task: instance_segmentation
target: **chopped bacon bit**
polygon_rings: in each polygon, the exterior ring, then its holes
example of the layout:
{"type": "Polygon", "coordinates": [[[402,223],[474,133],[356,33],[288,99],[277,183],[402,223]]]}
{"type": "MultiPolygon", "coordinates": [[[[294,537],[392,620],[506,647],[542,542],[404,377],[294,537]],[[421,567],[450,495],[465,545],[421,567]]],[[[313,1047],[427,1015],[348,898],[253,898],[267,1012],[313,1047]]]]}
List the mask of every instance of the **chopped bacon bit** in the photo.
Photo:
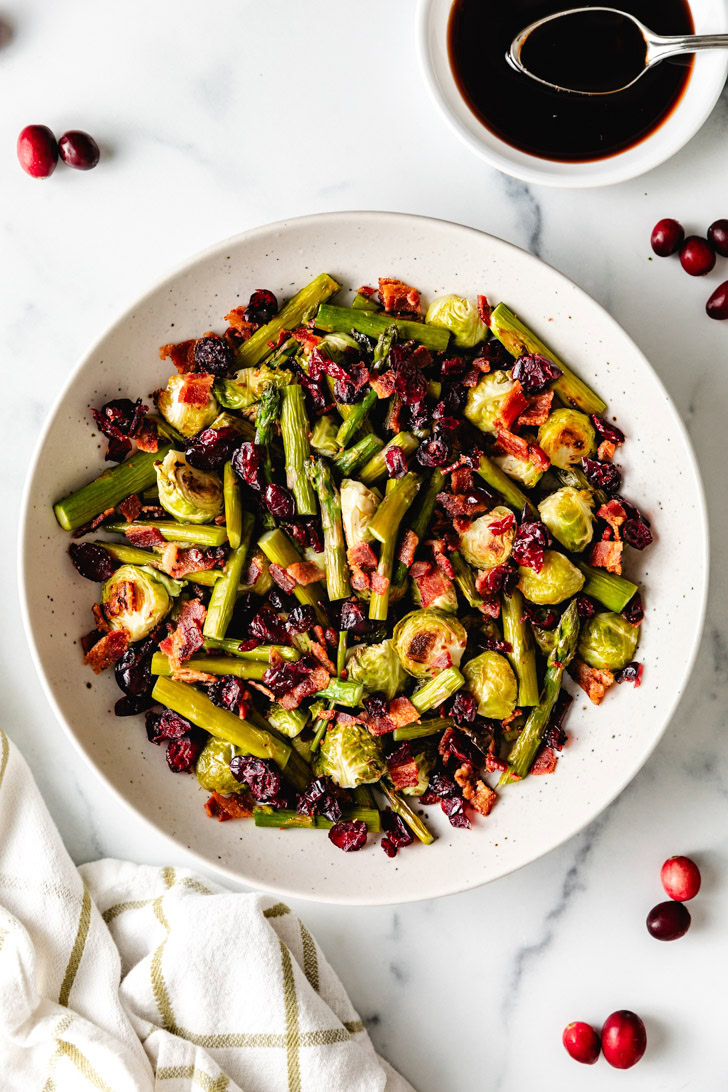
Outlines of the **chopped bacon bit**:
{"type": "Polygon", "coordinates": [[[522,437],[514,434],[496,423],[496,433],[499,444],[505,452],[512,455],[522,461],[530,462],[539,470],[545,471],[551,463],[548,457],[541,447],[535,443],[529,443],[522,437]]]}
{"type": "Polygon", "coordinates": [[[444,575],[451,581],[454,577],[454,569],[450,560],[445,553],[445,543],[444,539],[427,540],[426,545],[431,546],[435,563],[444,575]]]}
{"type": "Polygon", "coordinates": [[[159,564],[162,569],[175,579],[182,579],[191,573],[199,571],[212,569],[218,566],[214,557],[208,557],[198,546],[187,549],[180,548],[177,543],[166,543],[159,564]]]}
{"type": "Polygon", "coordinates": [[[204,805],[205,811],[210,818],[215,818],[220,822],[238,818],[250,818],[253,814],[253,806],[247,794],[237,793],[230,796],[225,796],[218,792],[213,792],[204,805]]]}
{"type": "Polygon", "coordinates": [[[211,374],[205,373],[203,374],[187,374],[178,392],[178,400],[180,404],[190,405],[205,406],[209,400],[215,377],[211,374]]]}
{"type": "Polygon", "coordinates": [[[370,588],[371,574],[367,573],[360,569],[352,569],[351,574],[351,585],[354,590],[359,591],[363,591],[370,588]]]}
{"type": "Polygon", "coordinates": [[[218,682],[219,676],[214,675],[199,670],[182,667],[172,673],[172,680],[192,684],[201,683],[199,684],[211,685],[218,682]]]}
{"type": "Polygon", "coordinates": [[[443,652],[435,658],[430,661],[430,666],[444,670],[452,666],[452,660],[450,654],[447,650],[443,650],[443,652]]]}
{"type": "Polygon", "coordinates": [[[368,543],[360,543],[347,551],[347,558],[350,566],[361,568],[365,570],[374,570],[377,566],[377,559],[371,547],[368,543]]]}
{"type": "Polygon", "coordinates": [[[402,696],[391,700],[389,703],[389,716],[394,722],[396,727],[403,727],[412,723],[418,722],[420,718],[417,710],[407,697],[402,696]]]}
{"type": "Polygon", "coordinates": [[[158,451],[159,443],[159,438],[157,428],[155,422],[148,419],[144,419],[134,434],[134,438],[140,451],[154,453],[158,451]]]}
{"type": "Polygon", "coordinates": [[[329,657],[326,649],[324,645],[317,641],[311,641],[310,646],[310,651],[314,656],[326,669],[330,676],[336,675],[336,667],[329,657]]]}
{"type": "Polygon", "coordinates": [[[345,726],[349,726],[361,723],[361,719],[343,711],[329,710],[324,710],[318,715],[320,719],[328,720],[335,717],[337,722],[345,726]]]}
{"type": "Polygon", "coordinates": [[[260,560],[254,557],[248,566],[244,582],[249,585],[254,585],[258,578],[263,573],[263,568],[260,560]]]}
{"type": "MultiPolygon", "coordinates": [[[[483,374],[488,374],[491,370],[491,363],[484,357],[479,356],[473,359],[472,364],[474,369],[483,374]]],[[[467,386],[472,386],[472,383],[466,383],[467,386]]]]}
{"type": "Polygon", "coordinates": [[[520,382],[515,381],[513,388],[510,390],[501,403],[496,420],[496,427],[499,422],[505,429],[509,430],[514,422],[527,408],[529,404],[528,398],[523,392],[520,382]]]}
{"type": "Polygon", "coordinates": [[[608,440],[603,440],[597,450],[597,460],[602,461],[611,461],[615,453],[617,445],[608,440]]]}
{"type": "Polygon", "coordinates": [[[104,609],[100,604],[94,603],[92,606],[92,613],[96,622],[97,628],[99,630],[103,633],[109,633],[111,628],[105,614],[104,609]]]}
{"type": "Polygon", "coordinates": [[[620,540],[620,529],[627,517],[625,510],[618,500],[611,499],[599,508],[596,514],[598,518],[604,519],[614,533],[614,539],[620,540]]]}
{"type": "Polygon", "coordinates": [[[486,511],[489,507],[488,503],[473,492],[465,493],[443,493],[437,494],[437,501],[451,517],[473,516],[486,511]]]}
{"type": "Polygon", "coordinates": [[[126,521],[133,522],[137,517],[141,511],[142,507],[141,501],[137,494],[131,494],[118,505],[118,510],[124,517],[126,521]]]}
{"type": "Polygon", "coordinates": [[[292,594],[297,586],[295,580],[281,567],[276,564],[271,563],[269,567],[269,572],[271,577],[278,587],[287,594],[292,594]]]}
{"type": "Polygon", "coordinates": [[[370,286],[365,285],[358,288],[357,293],[359,295],[361,295],[369,299],[376,293],[376,289],[370,286]]]}
{"type": "Polygon", "coordinates": [[[107,633],[96,643],[90,649],[84,656],[84,663],[91,667],[95,674],[99,674],[121,658],[129,644],[129,635],[125,629],[115,629],[107,633]]]}
{"type": "Polygon", "coordinates": [[[577,658],[572,661],[568,669],[570,675],[585,692],[591,701],[598,706],[601,702],[608,688],[613,685],[615,679],[614,675],[610,670],[593,668],[577,658]]]}
{"type": "Polygon", "coordinates": [[[308,561],[297,562],[287,566],[286,573],[298,584],[304,586],[323,580],[326,574],[317,563],[308,561]]]}
{"type": "Polygon", "coordinates": [[[115,508],[109,508],[95,517],[90,521],[72,532],[72,537],[75,538],[81,537],[95,530],[106,520],[115,514],[115,508]]]}
{"type": "Polygon", "coordinates": [[[541,748],[535,759],[530,771],[531,775],[543,775],[555,772],[558,759],[556,753],[552,747],[546,746],[541,748]]]}
{"type": "Polygon", "coordinates": [[[142,505],[141,513],[143,520],[164,520],[167,514],[161,506],[151,504],[153,505],[142,505]]]}
{"type": "Polygon", "coordinates": [[[408,569],[412,565],[417,547],[419,543],[419,539],[416,533],[412,530],[408,529],[405,534],[399,548],[397,556],[397,560],[403,563],[408,569]]]}
{"type": "Polygon", "coordinates": [[[273,691],[261,682],[251,680],[247,680],[246,685],[257,690],[259,692],[263,694],[271,701],[277,701],[276,696],[273,691]]]}
{"type": "Polygon", "coordinates": [[[504,772],[507,768],[507,762],[497,757],[496,755],[489,751],[486,756],[485,765],[485,769],[487,773],[504,772]]]}
{"type": "Polygon", "coordinates": [[[370,575],[370,587],[372,591],[379,595],[382,595],[386,593],[390,585],[390,581],[388,577],[382,575],[375,571],[370,575]]]}
{"type": "Polygon", "coordinates": [[[293,709],[298,707],[305,698],[320,690],[325,689],[329,681],[329,674],[326,668],[321,665],[314,668],[309,676],[279,698],[278,702],[284,709],[293,709]]]}
{"type": "Polygon", "coordinates": [[[430,562],[416,562],[417,576],[411,569],[411,574],[419,592],[422,602],[422,608],[425,609],[432,605],[437,599],[446,594],[452,585],[450,580],[437,568],[430,562]],[[427,566],[426,570],[422,571],[421,566],[427,566]]]}
{"type": "Polygon", "coordinates": [[[385,311],[389,313],[408,313],[419,315],[420,311],[420,294],[416,289],[395,278],[385,278],[379,277],[379,297],[385,311]]]}
{"type": "Polygon", "coordinates": [[[168,656],[173,672],[178,671],[184,663],[192,657],[204,644],[202,628],[207,612],[206,608],[197,598],[184,603],[181,609],[174,632],[165,638],[159,645],[159,650],[168,656]]]}
{"type": "Polygon", "coordinates": [[[361,713],[358,721],[364,725],[372,735],[379,736],[393,732],[396,726],[394,721],[387,715],[376,716],[368,713],[361,713]]]}
{"type": "Polygon", "coordinates": [[[241,306],[232,309],[228,314],[224,316],[229,325],[236,333],[243,342],[248,340],[258,327],[258,324],[249,322],[245,318],[246,307],[241,306]]]}
{"type": "Polygon", "coordinates": [[[458,535],[462,535],[472,525],[472,521],[469,517],[459,516],[455,516],[453,519],[453,526],[458,535]]]}
{"type": "Polygon", "coordinates": [[[592,548],[590,556],[590,563],[596,567],[601,567],[612,573],[621,574],[622,570],[622,565],[621,560],[623,547],[623,543],[619,541],[605,541],[603,540],[596,543],[592,548]]]}
{"type": "Polygon", "coordinates": [[[385,399],[391,397],[395,388],[395,374],[392,369],[378,376],[369,377],[369,383],[379,399],[385,399]]]}
{"type": "Polygon", "coordinates": [[[403,403],[399,397],[395,395],[392,399],[388,410],[387,421],[387,427],[390,432],[397,433],[402,431],[401,423],[400,419],[403,407],[403,403]]]}
{"type": "Polygon", "coordinates": [[[410,568],[410,575],[415,578],[425,575],[431,571],[433,567],[433,563],[425,560],[419,560],[421,561],[414,562],[410,568]]]}
{"type": "Polygon", "coordinates": [[[478,313],[481,320],[486,326],[490,328],[491,322],[492,309],[485,295],[477,295],[477,303],[478,313]]]}
{"type": "Polygon", "coordinates": [[[451,481],[451,487],[453,494],[462,494],[467,492],[473,488],[473,474],[471,468],[461,465],[452,470],[451,481]]]}
{"type": "Polygon", "coordinates": [[[409,748],[401,747],[386,760],[388,772],[396,791],[417,786],[420,779],[420,773],[415,759],[411,754],[409,748]]]}
{"type": "Polygon", "coordinates": [[[454,771],[454,779],[463,791],[463,796],[471,805],[476,810],[485,817],[489,815],[497,800],[497,794],[481,780],[474,777],[472,766],[466,763],[454,771]]]}
{"type": "Polygon", "coordinates": [[[194,353],[195,339],[191,339],[177,344],[167,344],[160,347],[159,351],[160,359],[170,359],[179,374],[184,374],[196,371],[196,364],[194,358],[194,353]]]}
{"type": "Polygon", "coordinates": [[[291,332],[291,335],[308,353],[318,346],[323,338],[316,334],[305,325],[300,325],[291,332]]]}
{"type": "Polygon", "coordinates": [[[130,526],[125,532],[125,536],[132,545],[143,548],[164,545],[166,541],[158,528],[148,525],[140,524],[130,526]]]}
{"type": "Polygon", "coordinates": [[[549,390],[528,398],[528,408],[519,417],[517,422],[518,426],[528,427],[531,426],[539,426],[545,422],[549,415],[554,395],[553,390],[549,390]]]}

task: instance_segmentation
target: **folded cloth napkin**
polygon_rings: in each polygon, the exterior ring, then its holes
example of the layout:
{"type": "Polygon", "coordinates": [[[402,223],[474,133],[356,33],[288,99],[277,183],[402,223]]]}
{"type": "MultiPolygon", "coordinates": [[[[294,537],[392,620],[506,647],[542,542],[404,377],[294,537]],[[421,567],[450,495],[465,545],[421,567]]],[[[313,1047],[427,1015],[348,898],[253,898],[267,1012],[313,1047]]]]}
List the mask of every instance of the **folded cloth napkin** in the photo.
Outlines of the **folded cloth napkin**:
{"type": "Polygon", "coordinates": [[[86,1088],[117,1092],[200,1092],[412,1092],[411,1086],[378,1056],[342,986],[308,930],[281,901],[267,895],[232,893],[183,869],[146,867],[108,858],[77,868],[71,862],[23,757],[0,730],[0,1088],[5,1092],[83,1092],[86,1088]]]}

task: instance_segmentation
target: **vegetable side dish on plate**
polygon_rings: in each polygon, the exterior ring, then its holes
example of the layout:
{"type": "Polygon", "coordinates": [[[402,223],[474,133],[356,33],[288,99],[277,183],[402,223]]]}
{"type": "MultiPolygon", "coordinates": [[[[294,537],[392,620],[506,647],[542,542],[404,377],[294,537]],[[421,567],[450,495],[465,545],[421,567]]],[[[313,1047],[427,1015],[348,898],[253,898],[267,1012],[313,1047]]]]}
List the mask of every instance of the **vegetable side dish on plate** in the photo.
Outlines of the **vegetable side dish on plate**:
{"type": "Polygon", "coordinates": [[[649,520],[621,492],[621,474],[612,459],[626,438],[604,415],[607,406],[504,305],[450,295],[435,297],[424,314],[418,290],[391,277],[359,289],[349,307],[332,302],[342,286],[322,273],[281,308],[272,292],[260,289],[226,316],[228,329],[160,348],[177,371],[153,397],[156,413],[138,399],[117,398],[91,411],[114,467],[55,505],[56,520],[75,538],[68,551],[79,574],[102,585],[93,612],[97,627],[82,640],[86,661],[96,673],[113,667],[122,695],[114,706],[117,716],[145,714],[148,739],[164,746],[170,771],[193,771],[209,796],[204,809],[217,820],[251,817],[257,826],[326,829],[333,844],[347,851],[359,849],[377,831],[389,857],[416,840],[433,842],[420,805],[440,805],[454,827],[469,827],[475,812],[487,817],[503,788],[530,775],[554,773],[565,740],[564,719],[572,699],[562,684],[568,674],[597,705],[614,682],[641,682],[642,667],[635,660],[643,613],[639,588],[621,573],[630,548],[641,550],[652,542],[649,520]],[[97,530],[117,538],[88,539],[97,530]]]}

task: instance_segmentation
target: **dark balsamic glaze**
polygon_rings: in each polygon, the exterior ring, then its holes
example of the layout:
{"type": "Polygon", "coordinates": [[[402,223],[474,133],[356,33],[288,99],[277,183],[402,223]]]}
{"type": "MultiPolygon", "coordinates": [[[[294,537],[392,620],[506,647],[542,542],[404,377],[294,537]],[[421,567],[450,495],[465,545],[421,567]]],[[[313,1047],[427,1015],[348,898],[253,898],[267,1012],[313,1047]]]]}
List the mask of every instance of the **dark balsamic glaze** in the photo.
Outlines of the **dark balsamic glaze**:
{"type": "MultiPolygon", "coordinates": [[[[551,89],[512,68],[506,58],[513,38],[531,22],[570,6],[553,0],[454,0],[449,20],[448,45],[451,68],[461,94],[477,118],[502,140],[533,155],[560,161],[586,161],[604,158],[635,145],[656,129],[671,113],[685,89],[692,70],[692,59],[688,54],[682,63],[663,62],[643,74],[632,87],[608,95],[591,97],[551,89]]],[[[644,67],[644,39],[631,21],[596,12],[556,20],[533,33],[522,47],[522,62],[536,75],[551,82],[587,90],[606,90],[626,84],[644,67]]],[[[695,32],[687,0],[620,0],[618,7],[632,14],[657,34],[687,34],[695,32]]]]}

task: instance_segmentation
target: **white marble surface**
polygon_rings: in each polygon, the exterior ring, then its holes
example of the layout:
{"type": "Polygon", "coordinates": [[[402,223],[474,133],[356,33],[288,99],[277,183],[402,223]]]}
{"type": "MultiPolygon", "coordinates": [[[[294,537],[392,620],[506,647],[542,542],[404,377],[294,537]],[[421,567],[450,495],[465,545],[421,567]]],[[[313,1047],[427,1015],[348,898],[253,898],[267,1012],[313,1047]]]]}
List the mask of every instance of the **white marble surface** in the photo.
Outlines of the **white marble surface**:
{"type": "Polygon", "coordinates": [[[650,357],[683,413],[698,453],[710,501],[713,547],[711,600],[701,653],[690,689],[654,757],[612,807],[579,837],[518,874],[471,894],[398,908],[340,909],[312,904],[296,905],[335,964],[379,1047],[421,1092],[505,1092],[629,1088],[645,1092],[718,1092],[728,1086],[724,1047],[728,896],[728,767],[724,731],[728,681],[725,454],[722,450],[728,406],[728,325],[707,320],[703,301],[728,272],[727,261],[699,282],[682,274],[676,261],[649,261],[648,233],[656,219],[671,214],[697,232],[728,211],[728,97],[724,96],[700,134],[673,160],[642,178],[610,189],[575,192],[529,188],[485,167],[452,135],[425,95],[413,48],[414,0],[371,0],[364,6],[324,0],[200,4],[189,0],[128,0],[119,10],[92,0],[7,0],[2,9],[13,33],[0,50],[0,308],[2,336],[4,473],[0,477],[0,509],[7,518],[0,546],[6,590],[0,674],[4,725],[30,762],[69,850],[78,863],[107,854],[147,862],[184,863],[185,857],[103,794],[56,724],[37,683],[24,640],[14,586],[16,520],[26,465],[46,413],[74,361],[117,312],[174,263],[216,239],[265,221],[329,209],[382,208],[430,214],[482,228],[532,250],[580,283],[615,315],[650,357]],[[628,1076],[601,1064],[586,1071],[568,1059],[560,1044],[561,1029],[571,1018],[598,1022],[621,1006],[639,1011],[648,1026],[649,1053],[628,1076]],[[43,121],[54,128],[85,127],[103,143],[104,163],[90,175],[60,170],[48,184],[32,183],[18,168],[12,149],[23,124],[43,121]],[[680,944],[659,945],[644,930],[644,915],[660,897],[659,866],[667,854],[693,853],[703,869],[704,889],[694,908],[694,928],[680,944]]]}

